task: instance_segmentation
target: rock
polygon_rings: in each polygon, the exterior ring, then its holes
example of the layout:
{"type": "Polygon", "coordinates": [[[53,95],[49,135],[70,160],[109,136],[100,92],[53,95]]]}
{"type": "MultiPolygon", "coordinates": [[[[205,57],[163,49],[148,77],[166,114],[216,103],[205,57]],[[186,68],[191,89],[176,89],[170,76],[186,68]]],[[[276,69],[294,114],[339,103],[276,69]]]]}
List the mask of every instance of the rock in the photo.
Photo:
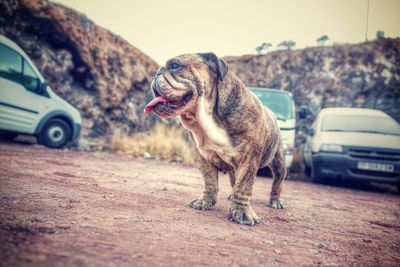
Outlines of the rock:
{"type": "Polygon", "coordinates": [[[271,240],[263,240],[263,242],[264,244],[273,245],[275,244],[275,242],[271,240]]]}
{"type": "Polygon", "coordinates": [[[135,254],[130,256],[132,257],[130,258],[135,259],[143,256],[140,254],[135,254]]]}
{"type": "Polygon", "coordinates": [[[83,217],[85,220],[89,220],[93,218],[92,217],[90,214],[87,214],[83,215],[83,217]]]}
{"type": "Polygon", "coordinates": [[[279,249],[274,249],[274,252],[278,254],[282,254],[282,251],[279,249]]]}
{"type": "Polygon", "coordinates": [[[216,244],[214,243],[209,243],[208,245],[211,247],[216,247],[216,244]]]}
{"type": "Polygon", "coordinates": [[[363,242],[368,243],[372,242],[372,239],[370,238],[363,238],[363,242]]]}
{"type": "Polygon", "coordinates": [[[317,243],[316,243],[312,246],[314,246],[314,248],[318,249],[322,249],[327,247],[328,246],[324,243],[321,242],[317,243]]]}
{"type": "Polygon", "coordinates": [[[156,157],[152,154],[148,152],[145,152],[143,156],[145,159],[155,159],[156,157]]]}

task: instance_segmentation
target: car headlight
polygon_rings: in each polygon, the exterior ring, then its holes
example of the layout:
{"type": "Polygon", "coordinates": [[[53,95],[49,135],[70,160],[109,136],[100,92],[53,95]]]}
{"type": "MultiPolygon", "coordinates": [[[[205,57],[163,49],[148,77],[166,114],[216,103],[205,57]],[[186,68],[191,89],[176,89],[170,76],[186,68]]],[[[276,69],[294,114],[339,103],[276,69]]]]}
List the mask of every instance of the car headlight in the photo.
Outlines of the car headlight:
{"type": "Polygon", "coordinates": [[[320,151],[332,152],[336,152],[339,153],[343,152],[342,146],[341,145],[333,144],[322,144],[320,148],[320,151]]]}

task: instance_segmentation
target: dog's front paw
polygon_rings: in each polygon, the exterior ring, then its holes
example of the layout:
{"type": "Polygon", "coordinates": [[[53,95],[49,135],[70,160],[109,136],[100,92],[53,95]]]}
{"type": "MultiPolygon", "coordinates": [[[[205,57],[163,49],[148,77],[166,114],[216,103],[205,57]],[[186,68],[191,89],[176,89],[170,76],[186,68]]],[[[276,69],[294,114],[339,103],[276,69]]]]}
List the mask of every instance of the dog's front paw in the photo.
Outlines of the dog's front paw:
{"type": "Polygon", "coordinates": [[[283,203],[278,199],[276,200],[272,200],[272,199],[268,201],[267,206],[271,208],[278,209],[282,209],[285,207],[281,204],[283,203]]]}
{"type": "Polygon", "coordinates": [[[191,201],[189,204],[189,206],[197,210],[210,210],[214,209],[216,202],[216,198],[214,197],[208,196],[204,196],[204,195],[200,197],[191,201]]]}
{"type": "Polygon", "coordinates": [[[260,223],[260,220],[250,205],[250,204],[245,205],[233,203],[232,204],[230,211],[229,219],[234,222],[241,224],[250,225],[252,226],[260,223]]]}

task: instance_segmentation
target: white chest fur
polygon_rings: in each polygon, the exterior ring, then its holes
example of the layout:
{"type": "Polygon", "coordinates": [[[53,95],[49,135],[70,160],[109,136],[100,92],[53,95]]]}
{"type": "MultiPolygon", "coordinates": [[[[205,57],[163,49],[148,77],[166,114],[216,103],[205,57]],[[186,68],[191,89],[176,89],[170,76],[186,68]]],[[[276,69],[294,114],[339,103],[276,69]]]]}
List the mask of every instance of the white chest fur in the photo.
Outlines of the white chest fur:
{"type": "Polygon", "coordinates": [[[209,160],[215,153],[222,159],[229,164],[231,160],[231,158],[235,156],[235,152],[231,144],[226,131],[221,127],[217,125],[211,114],[209,114],[207,103],[204,98],[200,98],[198,104],[196,118],[197,122],[193,126],[189,126],[184,123],[183,124],[186,128],[192,132],[196,145],[199,151],[205,159],[209,160]]]}

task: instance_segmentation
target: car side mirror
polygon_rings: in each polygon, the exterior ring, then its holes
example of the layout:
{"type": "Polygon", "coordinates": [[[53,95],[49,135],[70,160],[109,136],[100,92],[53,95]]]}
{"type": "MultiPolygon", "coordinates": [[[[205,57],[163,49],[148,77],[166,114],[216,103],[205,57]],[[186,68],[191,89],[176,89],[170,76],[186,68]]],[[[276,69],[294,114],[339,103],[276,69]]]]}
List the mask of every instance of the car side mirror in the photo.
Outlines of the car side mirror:
{"type": "Polygon", "coordinates": [[[312,136],[316,135],[315,134],[314,128],[310,127],[308,128],[307,129],[307,135],[312,136]]]}
{"type": "Polygon", "coordinates": [[[298,114],[299,118],[302,119],[306,118],[307,116],[310,112],[307,106],[305,105],[303,105],[299,107],[298,114]]]}

